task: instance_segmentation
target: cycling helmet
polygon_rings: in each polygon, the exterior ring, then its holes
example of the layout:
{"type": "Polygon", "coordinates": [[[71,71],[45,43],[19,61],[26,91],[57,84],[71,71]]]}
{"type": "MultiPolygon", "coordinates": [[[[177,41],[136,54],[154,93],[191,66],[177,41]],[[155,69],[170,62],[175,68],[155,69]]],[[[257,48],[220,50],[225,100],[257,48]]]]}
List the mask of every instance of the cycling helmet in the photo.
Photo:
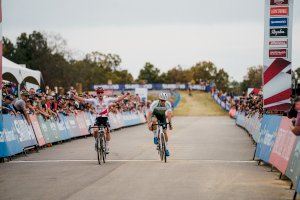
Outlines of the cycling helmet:
{"type": "Polygon", "coordinates": [[[96,90],[96,93],[101,94],[99,93],[104,93],[104,89],[102,87],[98,87],[96,90]]]}
{"type": "Polygon", "coordinates": [[[167,101],[168,99],[168,94],[163,92],[159,94],[159,99],[162,100],[167,101]]]}

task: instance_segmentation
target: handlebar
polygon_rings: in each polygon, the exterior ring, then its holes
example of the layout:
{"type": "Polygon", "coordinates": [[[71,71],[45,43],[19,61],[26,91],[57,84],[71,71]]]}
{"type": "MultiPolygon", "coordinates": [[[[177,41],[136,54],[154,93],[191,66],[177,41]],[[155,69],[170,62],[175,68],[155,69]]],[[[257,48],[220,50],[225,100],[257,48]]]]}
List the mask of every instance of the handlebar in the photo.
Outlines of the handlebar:
{"type": "Polygon", "coordinates": [[[155,123],[157,124],[152,124],[152,126],[159,125],[159,126],[166,125],[170,125],[170,123],[155,123]]]}

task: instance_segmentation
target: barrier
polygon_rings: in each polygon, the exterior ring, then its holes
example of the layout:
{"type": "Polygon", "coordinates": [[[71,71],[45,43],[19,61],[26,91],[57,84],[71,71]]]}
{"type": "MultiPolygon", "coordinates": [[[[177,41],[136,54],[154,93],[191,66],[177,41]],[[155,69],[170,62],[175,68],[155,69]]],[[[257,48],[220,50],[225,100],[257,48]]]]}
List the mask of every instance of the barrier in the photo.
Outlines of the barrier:
{"type": "Polygon", "coordinates": [[[294,184],[297,192],[300,192],[300,137],[295,136],[290,130],[290,127],[292,123],[291,120],[286,117],[284,117],[273,115],[264,115],[261,121],[257,118],[258,114],[248,118],[241,112],[237,112],[236,124],[244,128],[252,135],[253,139],[258,138],[256,152],[255,156],[260,159],[267,163],[271,164],[278,169],[281,173],[286,175],[294,184]],[[251,125],[253,122],[254,126],[251,125]]]}
{"type": "Polygon", "coordinates": [[[289,159],[288,169],[287,169],[286,173],[287,177],[291,179],[292,180],[294,184],[299,182],[300,172],[300,137],[297,137],[293,150],[289,159]]]}
{"type": "MultiPolygon", "coordinates": [[[[94,123],[95,117],[91,113],[85,112],[79,112],[75,115],[73,114],[67,115],[59,114],[57,119],[52,118],[46,120],[40,115],[29,115],[32,122],[32,126],[29,126],[26,121],[22,116],[6,115],[0,115],[4,119],[0,121],[0,126],[3,127],[3,131],[0,131],[0,158],[7,157],[20,153],[26,148],[30,146],[36,146],[34,145],[42,146],[46,144],[67,140],[71,138],[89,135],[88,127],[94,123]]],[[[139,112],[128,112],[124,113],[110,114],[109,118],[111,125],[111,129],[115,129],[145,123],[146,121],[143,113],[139,112]]]]}
{"type": "Polygon", "coordinates": [[[278,129],[281,122],[282,117],[281,116],[271,115],[264,115],[262,120],[260,132],[260,136],[256,149],[256,153],[255,157],[260,159],[266,162],[269,162],[269,160],[272,148],[274,144],[278,129]]]}
{"type": "Polygon", "coordinates": [[[19,153],[23,151],[23,149],[21,145],[16,131],[15,130],[13,122],[13,117],[10,115],[3,115],[3,130],[4,131],[0,132],[0,157],[8,157],[19,153]]]}
{"type": "Polygon", "coordinates": [[[291,121],[286,117],[283,117],[278,131],[274,146],[273,147],[270,158],[270,163],[275,166],[278,170],[284,174],[285,174],[288,166],[288,162],[294,147],[296,140],[296,136],[289,130],[292,125],[291,121]]]}
{"type": "Polygon", "coordinates": [[[228,111],[229,112],[231,108],[231,106],[227,101],[226,103],[222,100],[219,98],[217,93],[212,93],[212,97],[219,106],[220,104],[220,107],[224,110],[228,111]]]}

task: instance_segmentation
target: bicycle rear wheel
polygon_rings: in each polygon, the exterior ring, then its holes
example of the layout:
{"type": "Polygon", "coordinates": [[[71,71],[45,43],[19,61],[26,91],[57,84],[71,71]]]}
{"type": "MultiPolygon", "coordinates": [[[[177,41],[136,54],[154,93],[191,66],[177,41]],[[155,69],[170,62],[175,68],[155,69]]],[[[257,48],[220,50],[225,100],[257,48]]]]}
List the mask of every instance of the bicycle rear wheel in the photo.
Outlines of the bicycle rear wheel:
{"type": "Polygon", "coordinates": [[[97,144],[97,154],[98,164],[101,165],[101,161],[102,157],[101,152],[102,151],[101,148],[102,150],[101,143],[101,139],[99,136],[97,139],[98,143],[97,144]]]}
{"type": "Polygon", "coordinates": [[[104,164],[106,161],[106,145],[104,137],[105,136],[101,137],[101,158],[104,164]]]}
{"type": "Polygon", "coordinates": [[[161,149],[162,153],[162,159],[160,159],[166,163],[167,162],[166,149],[165,138],[164,133],[160,134],[162,135],[161,139],[162,147],[162,151],[161,149]]]}

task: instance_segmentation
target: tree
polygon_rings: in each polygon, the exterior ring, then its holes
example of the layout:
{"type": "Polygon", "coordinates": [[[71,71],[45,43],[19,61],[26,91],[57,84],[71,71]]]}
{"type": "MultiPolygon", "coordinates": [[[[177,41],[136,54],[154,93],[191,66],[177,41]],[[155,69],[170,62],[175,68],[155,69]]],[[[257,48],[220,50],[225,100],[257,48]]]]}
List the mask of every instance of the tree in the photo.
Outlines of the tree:
{"type": "Polygon", "coordinates": [[[263,67],[261,66],[253,66],[248,68],[247,74],[244,78],[243,82],[241,84],[241,90],[243,91],[245,91],[249,88],[261,88],[262,84],[262,79],[263,67]]]}
{"type": "Polygon", "coordinates": [[[154,65],[148,62],[144,65],[143,69],[141,69],[138,78],[138,80],[143,80],[147,82],[148,83],[159,83],[161,81],[160,76],[160,71],[159,69],[154,67],[154,65]]]}
{"type": "Polygon", "coordinates": [[[185,70],[184,71],[180,65],[169,70],[167,73],[163,74],[162,73],[161,80],[165,83],[187,83],[193,80],[193,75],[190,69],[185,70]]]}
{"type": "Polygon", "coordinates": [[[23,33],[17,38],[16,44],[13,44],[8,38],[3,38],[3,52],[4,56],[13,61],[20,64],[25,64],[28,68],[41,71],[45,84],[51,87],[56,86],[67,88],[81,82],[84,90],[90,89],[90,85],[106,83],[110,79],[115,83],[129,83],[133,82],[133,76],[126,70],[122,70],[118,68],[120,66],[121,60],[120,56],[115,54],[105,54],[97,51],[87,54],[83,60],[77,60],[70,58],[71,54],[67,49],[67,42],[59,35],[49,35],[34,31],[31,34],[23,33]]]}
{"type": "Polygon", "coordinates": [[[219,90],[226,91],[228,90],[229,82],[229,76],[227,72],[226,73],[224,69],[219,69],[221,70],[218,70],[214,78],[214,79],[216,86],[219,90]]]}
{"type": "Polygon", "coordinates": [[[209,81],[213,80],[217,72],[217,68],[215,66],[212,62],[208,62],[204,61],[205,62],[200,62],[198,63],[194,66],[191,69],[193,75],[193,79],[197,81],[196,82],[201,79],[201,80],[205,81],[209,81]]]}

